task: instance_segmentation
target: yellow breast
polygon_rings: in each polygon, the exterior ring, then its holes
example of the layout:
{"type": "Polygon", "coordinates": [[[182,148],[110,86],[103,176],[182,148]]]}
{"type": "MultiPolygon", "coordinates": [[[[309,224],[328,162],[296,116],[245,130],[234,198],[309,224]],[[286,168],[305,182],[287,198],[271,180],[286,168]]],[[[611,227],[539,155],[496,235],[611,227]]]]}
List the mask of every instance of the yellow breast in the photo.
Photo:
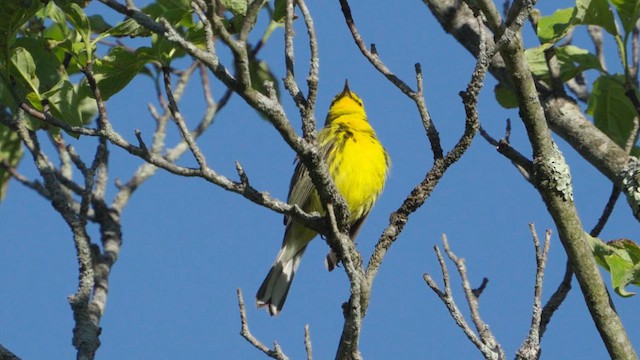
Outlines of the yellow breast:
{"type": "Polygon", "coordinates": [[[352,115],[342,115],[335,119],[319,132],[319,138],[320,147],[328,151],[326,157],[330,173],[338,189],[345,199],[351,212],[351,220],[355,221],[369,212],[385,185],[389,164],[388,155],[377,138],[374,131],[364,117],[352,115]]]}

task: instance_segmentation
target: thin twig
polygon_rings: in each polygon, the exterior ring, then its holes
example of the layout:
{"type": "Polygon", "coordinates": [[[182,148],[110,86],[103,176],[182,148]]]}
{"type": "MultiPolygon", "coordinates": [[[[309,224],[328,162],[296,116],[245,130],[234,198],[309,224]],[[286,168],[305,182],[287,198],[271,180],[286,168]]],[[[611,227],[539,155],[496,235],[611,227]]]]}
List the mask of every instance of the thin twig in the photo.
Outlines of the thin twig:
{"type": "Polygon", "coordinates": [[[467,273],[464,259],[458,258],[449,247],[446,235],[442,234],[443,247],[450,260],[455,264],[461,279],[463,288],[469,307],[471,318],[477,330],[483,344],[487,345],[489,348],[494,349],[500,354],[501,358],[505,358],[504,351],[496,340],[494,336],[482,319],[479,312],[479,304],[478,300],[474,295],[467,273]]]}
{"type": "MultiPolygon", "coordinates": [[[[377,49],[374,51],[367,49],[366,45],[355,24],[349,4],[347,0],[340,0],[341,8],[347,25],[358,48],[368,61],[383,75],[407,96],[415,102],[420,115],[429,140],[431,144],[434,160],[443,159],[443,151],[440,142],[440,138],[434,123],[432,121],[426,105],[422,91],[422,73],[420,65],[416,64],[415,71],[418,91],[414,91],[402,80],[390,71],[379,57],[377,49]]],[[[374,45],[371,49],[375,49],[374,45]]]]}
{"type": "Polygon", "coordinates": [[[590,37],[594,46],[595,53],[601,67],[605,71],[607,71],[606,60],[605,62],[604,42],[604,38],[602,32],[602,28],[598,26],[592,25],[588,25],[587,28],[588,34],[590,37]]]}
{"type": "Polygon", "coordinates": [[[311,337],[310,333],[309,326],[308,324],[305,324],[304,330],[305,336],[304,338],[305,348],[307,356],[307,360],[313,360],[312,348],[311,337]]]}
{"type": "MultiPolygon", "coordinates": [[[[485,359],[505,359],[504,351],[495,340],[488,329],[485,324],[482,330],[478,329],[481,333],[480,337],[474,332],[467,322],[454,300],[451,288],[449,273],[443,256],[437,246],[433,246],[439,263],[442,274],[444,285],[444,291],[440,290],[437,284],[429,274],[425,273],[423,278],[427,284],[441,300],[456,323],[467,337],[480,351],[485,359]]],[[[457,268],[467,295],[467,300],[469,307],[477,314],[472,316],[477,328],[482,321],[477,311],[478,305],[478,299],[474,296],[469,284],[463,259],[459,259],[450,249],[445,235],[443,234],[442,239],[444,248],[449,258],[453,261],[457,268]]]]}
{"type": "Polygon", "coordinates": [[[201,151],[197,143],[188,129],[187,125],[178,108],[178,106],[173,94],[173,90],[171,84],[171,76],[168,68],[164,67],[163,69],[165,89],[169,103],[168,107],[176,124],[178,127],[183,138],[188,145],[191,151],[199,165],[201,170],[208,169],[205,156],[201,151]]]}
{"type": "Polygon", "coordinates": [[[545,240],[541,249],[539,238],[532,222],[529,225],[533,240],[536,258],[536,277],[534,289],[534,299],[531,324],[528,336],[518,350],[516,357],[517,360],[535,360],[539,359],[540,353],[540,342],[542,334],[540,331],[542,312],[541,300],[542,294],[542,288],[545,268],[548,257],[548,253],[550,245],[551,231],[547,230],[545,234],[545,240]]]}
{"type": "Polygon", "coordinates": [[[573,275],[573,272],[569,261],[567,261],[563,279],[555,291],[543,307],[541,315],[540,326],[539,325],[540,339],[546,331],[547,326],[556,310],[557,310],[565,299],[571,289],[571,283],[573,275]]]}
{"type": "MultiPolygon", "coordinates": [[[[458,161],[470,146],[479,126],[478,116],[476,107],[477,103],[477,97],[480,92],[489,62],[486,43],[481,40],[480,54],[466,91],[460,94],[465,108],[466,115],[464,132],[456,144],[444,157],[436,155],[433,166],[427,173],[422,182],[415,187],[395,212],[391,214],[389,224],[380,237],[367,266],[366,274],[369,282],[373,281],[388,250],[402,231],[411,214],[423,205],[451,165],[458,161]]],[[[422,74],[419,66],[415,66],[418,79],[418,87],[421,93],[422,87],[422,74]]],[[[424,99],[420,94],[422,103],[424,105],[424,99]]],[[[435,136],[439,138],[436,132],[435,136]]]]}
{"type": "Polygon", "coordinates": [[[259,340],[253,336],[250,331],[246,314],[246,310],[245,305],[243,298],[241,289],[237,288],[237,293],[239,308],[241,323],[241,328],[240,335],[252,345],[263,353],[271,358],[279,360],[288,360],[288,357],[283,353],[281,349],[275,341],[273,350],[270,349],[259,340]]]}
{"type": "Polygon", "coordinates": [[[527,158],[509,144],[508,140],[497,140],[490,135],[484,128],[480,127],[480,135],[490,144],[494,146],[499,153],[509,159],[516,168],[529,183],[533,184],[533,162],[527,158]]]}
{"type": "Polygon", "coordinates": [[[303,16],[307,30],[309,41],[310,59],[309,72],[307,78],[308,92],[307,97],[307,101],[310,108],[313,109],[317,97],[319,74],[319,58],[317,37],[316,35],[314,23],[310,13],[304,0],[296,0],[299,8],[303,16]]]}

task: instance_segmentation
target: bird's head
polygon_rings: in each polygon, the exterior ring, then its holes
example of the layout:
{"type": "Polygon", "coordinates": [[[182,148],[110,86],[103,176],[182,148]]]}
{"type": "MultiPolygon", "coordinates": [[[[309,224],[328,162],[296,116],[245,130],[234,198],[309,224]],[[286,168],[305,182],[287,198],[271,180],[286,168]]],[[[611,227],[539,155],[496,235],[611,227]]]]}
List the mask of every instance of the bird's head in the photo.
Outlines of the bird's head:
{"type": "Polygon", "coordinates": [[[330,106],[327,118],[327,122],[330,122],[340,116],[347,115],[359,115],[366,120],[366,114],[362,100],[353,92],[349,88],[348,81],[346,79],[344,89],[340,93],[335,96],[330,106]]]}

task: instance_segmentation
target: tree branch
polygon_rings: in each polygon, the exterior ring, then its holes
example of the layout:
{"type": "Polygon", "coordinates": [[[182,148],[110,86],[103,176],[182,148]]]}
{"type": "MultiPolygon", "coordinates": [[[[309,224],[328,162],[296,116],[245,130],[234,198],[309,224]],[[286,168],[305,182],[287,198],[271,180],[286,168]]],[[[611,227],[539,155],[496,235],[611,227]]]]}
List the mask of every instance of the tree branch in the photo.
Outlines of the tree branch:
{"type": "Polygon", "coordinates": [[[281,360],[288,360],[289,358],[283,353],[281,349],[275,341],[274,344],[274,350],[270,349],[251,334],[246,315],[246,310],[243,298],[241,289],[239,287],[237,290],[238,301],[241,321],[241,328],[240,335],[248,341],[252,345],[269,357],[274,359],[281,360]]]}
{"type": "Polygon", "coordinates": [[[444,259],[438,247],[434,245],[434,250],[441,268],[444,284],[444,291],[440,290],[437,284],[428,273],[423,274],[423,278],[427,284],[441,300],[445,305],[453,319],[467,337],[480,351],[485,359],[499,360],[506,359],[504,351],[500,345],[495,339],[488,327],[480,318],[478,298],[473,294],[467,274],[464,260],[457,257],[450,249],[446,236],[443,233],[442,238],[444,248],[449,258],[456,266],[462,282],[468,304],[472,314],[472,319],[479,333],[478,337],[466,321],[460,310],[456,304],[452,294],[449,273],[444,259]]]}
{"type": "Polygon", "coordinates": [[[541,303],[543,279],[550,245],[551,231],[547,229],[543,246],[541,249],[539,239],[533,223],[529,224],[530,230],[533,236],[533,240],[536,258],[536,277],[534,289],[534,297],[533,310],[530,330],[528,335],[524,342],[519,349],[516,355],[516,360],[535,360],[539,359],[540,353],[540,343],[542,335],[541,328],[542,307],[541,303]]]}
{"type": "MultiPolygon", "coordinates": [[[[597,266],[593,258],[573,202],[570,174],[564,158],[551,138],[543,107],[537,96],[531,96],[537,92],[533,78],[524,57],[524,51],[519,32],[513,39],[502,47],[500,52],[510,73],[520,108],[520,113],[533,148],[534,158],[534,171],[535,183],[557,226],[560,238],[567,253],[594,321],[612,358],[621,359],[635,359],[636,355],[619,318],[610,305],[607,291],[597,266]]],[[[529,6],[521,1],[516,1],[512,7],[519,3],[524,10],[529,6]]],[[[497,36],[501,36],[502,29],[497,28],[493,30],[497,36]]]]}
{"type": "MultiPolygon", "coordinates": [[[[623,189],[632,207],[640,209],[640,196],[635,197],[637,187],[627,186],[623,182],[631,183],[638,174],[640,168],[632,166],[627,166],[630,158],[624,151],[587,119],[574,100],[566,96],[560,98],[552,97],[545,93],[541,93],[542,103],[549,126],[553,131],[564,139],[582,156],[615,184],[623,189]]],[[[469,7],[456,0],[423,0],[444,29],[450,34],[473,55],[477,57],[480,32],[481,27],[476,23],[473,13],[469,7]]],[[[504,86],[513,89],[513,85],[505,65],[503,57],[498,54],[492,60],[488,71],[504,86]]],[[[488,47],[493,46],[493,40],[487,39],[488,47]]]]}
{"type": "Polygon", "coordinates": [[[20,360],[20,358],[7,349],[1,345],[0,346],[0,360],[20,360]]]}

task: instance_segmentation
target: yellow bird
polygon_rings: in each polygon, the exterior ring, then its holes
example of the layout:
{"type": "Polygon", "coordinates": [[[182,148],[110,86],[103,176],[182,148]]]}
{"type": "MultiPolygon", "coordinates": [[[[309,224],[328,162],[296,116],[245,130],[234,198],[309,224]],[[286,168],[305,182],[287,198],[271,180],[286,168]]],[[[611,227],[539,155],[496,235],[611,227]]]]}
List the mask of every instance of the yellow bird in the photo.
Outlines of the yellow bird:
{"type": "MultiPolygon", "coordinates": [[[[368,122],[362,101],[355,93],[350,90],[347,81],[343,90],[333,99],[323,128],[318,133],[318,142],[321,153],[328,166],[330,174],[338,190],[345,199],[350,211],[351,230],[350,235],[353,240],[384,187],[390,165],[390,158],[377,138],[374,130],[368,122]]],[[[288,216],[284,216],[286,227],[282,247],[270,271],[258,291],[256,297],[256,303],[259,308],[265,307],[273,317],[281,311],[303,254],[309,242],[318,234],[288,216]]],[[[321,202],[305,166],[298,161],[291,181],[287,203],[297,205],[306,212],[325,213],[321,202]]],[[[330,252],[325,261],[330,272],[337,265],[338,259],[334,253],[330,252]]]]}

